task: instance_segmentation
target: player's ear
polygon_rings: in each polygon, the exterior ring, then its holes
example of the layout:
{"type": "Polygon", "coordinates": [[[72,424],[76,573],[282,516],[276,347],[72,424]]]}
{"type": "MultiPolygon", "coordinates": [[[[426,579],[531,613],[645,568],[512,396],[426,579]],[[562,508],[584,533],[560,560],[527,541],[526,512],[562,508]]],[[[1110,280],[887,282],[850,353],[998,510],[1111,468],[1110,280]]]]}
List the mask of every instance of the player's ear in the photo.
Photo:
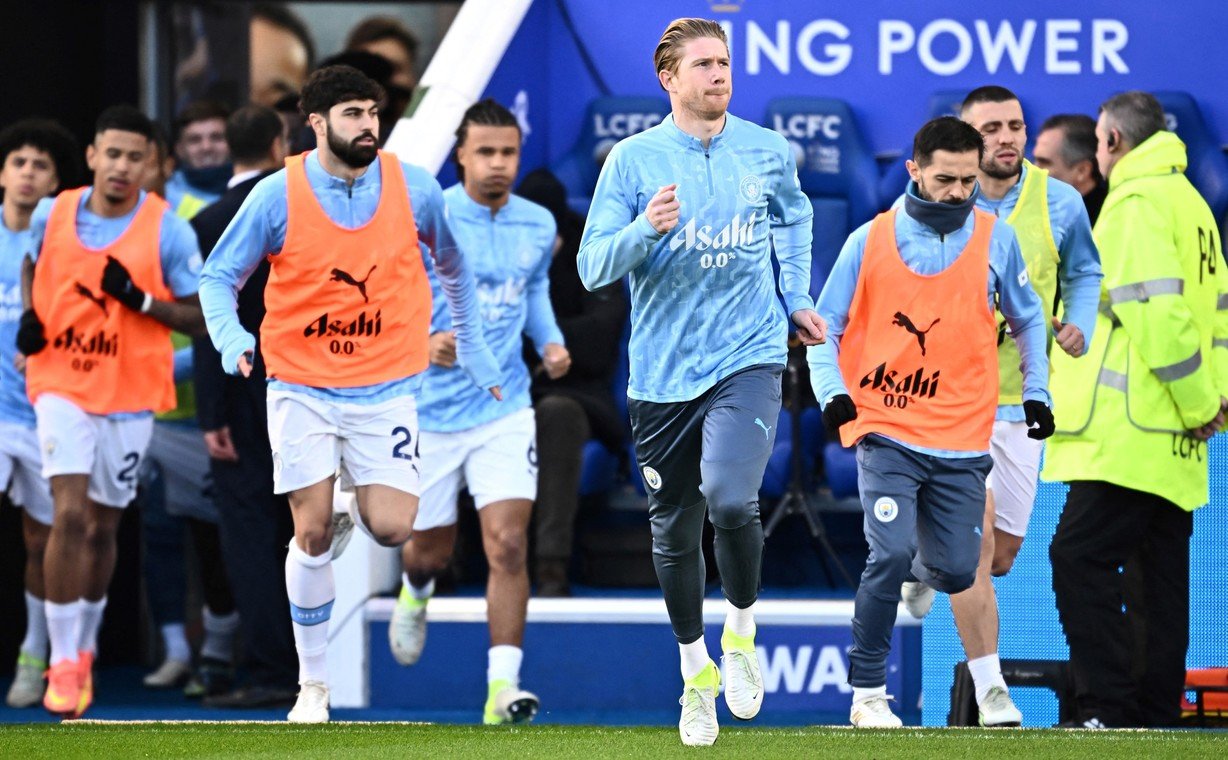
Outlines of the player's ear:
{"type": "Polygon", "coordinates": [[[919,165],[911,159],[906,159],[906,168],[912,181],[919,183],[920,182],[921,174],[919,165]]]}
{"type": "Polygon", "coordinates": [[[658,76],[660,87],[667,92],[671,92],[670,81],[672,77],[672,73],[667,70],[663,69],[657,72],[658,76]]]}

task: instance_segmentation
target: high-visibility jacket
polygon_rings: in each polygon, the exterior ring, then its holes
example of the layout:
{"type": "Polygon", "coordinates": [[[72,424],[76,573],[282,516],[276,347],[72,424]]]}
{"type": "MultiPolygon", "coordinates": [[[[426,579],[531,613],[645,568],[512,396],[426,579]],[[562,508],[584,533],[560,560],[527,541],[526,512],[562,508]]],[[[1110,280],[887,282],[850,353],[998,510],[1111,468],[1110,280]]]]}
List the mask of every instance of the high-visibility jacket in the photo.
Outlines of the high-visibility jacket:
{"type": "MultiPolygon", "coordinates": [[[[1014,228],[1027,269],[1029,281],[1040,299],[1047,326],[1049,315],[1053,317],[1057,292],[1060,263],[1060,255],[1055,243],[1049,213],[1048,194],[1049,172],[1026,162],[1027,170],[1018,201],[1013,211],[1005,221],[1014,228]]],[[[1023,401],[1022,361],[1016,342],[1006,334],[1006,321],[1000,312],[995,312],[998,336],[999,405],[1020,405],[1023,401]]]]}
{"type": "Polygon", "coordinates": [[[1213,420],[1228,389],[1228,277],[1216,222],[1208,206],[1183,174],[1187,164],[1185,146],[1173,133],[1162,130],[1126,154],[1112,169],[1108,194],[1094,230],[1103,270],[1101,305],[1093,340],[1085,357],[1074,359],[1061,352],[1053,352],[1051,385],[1058,433],[1048,442],[1044,478],[1057,481],[1099,480],[1160,496],[1189,511],[1208,502],[1207,446],[1186,433],[1213,420]]]}

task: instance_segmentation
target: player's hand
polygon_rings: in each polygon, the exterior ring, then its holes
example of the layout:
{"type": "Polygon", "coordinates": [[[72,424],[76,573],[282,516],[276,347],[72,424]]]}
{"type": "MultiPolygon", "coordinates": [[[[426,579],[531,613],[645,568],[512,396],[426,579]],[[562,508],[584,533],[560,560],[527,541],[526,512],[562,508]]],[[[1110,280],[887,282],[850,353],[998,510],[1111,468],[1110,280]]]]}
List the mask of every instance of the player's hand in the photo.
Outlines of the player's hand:
{"type": "Polygon", "coordinates": [[[1052,436],[1055,431],[1055,424],[1052,412],[1048,405],[1038,400],[1024,400],[1023,405],[1026,424],[1028,428],[1027,437],[1037,440],[1042,440],[1052,436]]]}
{"type": "Polygon", "coordinates": [[[221,461],[237,462],[239,458],[230,435],[229,426],[224,426],[215,430],[205,431],[203,435],[205,444],[210,458],[221,461]]]}
{"type": "Polygon", "coordinates": [[[429,363],[445,368],[452,368],[457,362],[456,335],[454,331],[441,331],[429,335],[429,363]]]}
{"type": "Polygon", "coordinates": [[[106,264],[103,272],[101,286],[102,290],[128,308],[139,312],[144,304],[146,294],[133,281],[128,271],[123,264],[113,257],[108,255],[106,264]]]}
{"type": "Polygon", "coordinates": [[[1069,355],[1073,357],[1079,357],[1085,352],[1086,348],[1084,336],[1079,328],[1069,323],[1063,323],[1056,317],[1051,317],[1051,324],[1057,344],[1069,355]]]}
{"type": "Polygon", "coordinates": [[[503,399],[500,386],[494,386],[488,389],[492,396],[495,400],[501,402],[503,399]]]}
{"type": "Polygon", "coordinates": [[[1200,441],[1206,441],[1224,428],[1226,419],[1226,413],[1228,413],[1228,400],[1221,396],[1221,401],[1220,408],[1216,415],[1208,422],[1202,426],[1187,431],[1190,436],[1200,441]]]}
{"type": "Polygon", "coordinates": [[[544,368],[548,377],[553,380],[561,378],[569,371],[571,364],[571,358],[569,352],[563,345],[555,343],[549,343],[544,346],[542,358],[544,368]]]}
{"type": "Polygon", "coordinates": [[[810,346],[822,344],[826,342],[827,323],[816,311],[809,309],[800,309],[791,315],[791,319],[796,328],[797,337],[803,345],[810,346]]]}
{"type": "Polygon", "coordinates": [[[677,226],[679,220],[680,204],[676,195],[677,184],[675,183],[660,188],[650,200],[644,212],[648,221],[657,232],[663,235],[667,234],[677,226]]]}
{"type": "Polygon", "coordinates": [[[857,418],[856,406],[850,396],[846,394],[838,394],[829,401],[823,410],[823,421],[826,428],[832,433],[836,433],[841,426],[857,418]]]}
{"type": "Polygon", "coordinates": [[[36,354],[45,348],[47,344],[43,324],[32,308],[24,311],[20,317],[18,330],[16,336],[16,346],[23,356],[30,356],[36,354]]]}
{"type": "Polygon", "coordinates": [[[237,364],[238,370],[240,375],[245,378],[250,378],[253,368],[253,353],[250,351],[245,351],[239,358],[237,364]]]}

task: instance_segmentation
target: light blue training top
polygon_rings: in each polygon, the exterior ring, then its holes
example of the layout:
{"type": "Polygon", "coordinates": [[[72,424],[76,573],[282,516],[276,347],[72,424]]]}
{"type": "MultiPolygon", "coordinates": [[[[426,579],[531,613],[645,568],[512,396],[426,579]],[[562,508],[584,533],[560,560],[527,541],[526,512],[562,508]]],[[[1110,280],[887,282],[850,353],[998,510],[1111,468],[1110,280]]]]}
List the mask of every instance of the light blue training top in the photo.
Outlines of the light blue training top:
{"type": "MultiPolygon", "coordinates": [[[[523,357],[523,335],[529,336],[540,355],[547,343],[565,344],[550,303],[548,272],[552,258],[557,225],[550,211],[514,194],[493,216],[490,208],[474,201],[459,183],[443,192],[453,231],[473,272],[484,332],[499,364],[503,402],[496,402],[488,392],[472,384],[457,367],[445,368],[432,363],[424,374],[418,401],[419,428],[433,432],[454,432],[476,427],[530,406],[530,376],[523,357]]],[[[432,270],[430,278],[434,297],[431,333],[452,330],[452,318],[442,302],[439,281],[432,270]]]]}
{"type": "Polygon", "coordinates": [[[783,136],[727,113],[724,128],[707,145],[676,127],[672,115],[653,127],[616,144],[603,167],[594,194],[578,256],[578,271],[585,286],[592,291],[630,275],[631,318],[629,398],[660,403],[692,400],[728,376],[754,364],[785,364],[790,313],[814,307],[809,295],[813,208],[799,186],[793,154],[783,136]],[[677,226],[665,235],[656,232],[644,214],[648,203],[661,187],[676,183],[680,214],[677,226]],[[785,305],[782,309],[772,266],[773,244],[780,271],[778,281],[785,305]]]}

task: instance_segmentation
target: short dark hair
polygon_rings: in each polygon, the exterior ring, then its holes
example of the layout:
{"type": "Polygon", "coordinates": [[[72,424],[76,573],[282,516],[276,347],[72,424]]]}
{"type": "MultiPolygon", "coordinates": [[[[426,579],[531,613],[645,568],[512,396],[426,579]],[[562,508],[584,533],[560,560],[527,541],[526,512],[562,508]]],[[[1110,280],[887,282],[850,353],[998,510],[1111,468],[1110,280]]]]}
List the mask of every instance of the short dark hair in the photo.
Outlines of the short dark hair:
{"type": "Polygon", "coordinates": [[[226,122],[225,136],[232,160],[237,163],[254,163],[266,157],[277,138],[282,136],[284,125],[282,119],[273,109],[255,104],[250,104],[235,111],[226,122]]]}
{"type": "Polygon", "coordinates": [[[960,110],[961,115],[974,105],[981,103],[1000,103],[1020,100],[1013,92],[1007,88],[995,85],[986,85],[974,89],[966,96],[961,105],[960,110]]]}
{"type": "Polygon", "coordinates": [[[95,136],[99,135],[108,130],[116,130],[136,133],[151,141],[156,141],[157,137],[153,122],[143,113],[133,106],[126,104],[121,104],[108,107],[99,116],[95,125],[95,136]]]}
{"type": "Polygon", "coordinates": [[[323,67],[313,72],[303,86],[298,107],[305,117],[313,113],[326,115],[331,108],[339,103],[355,100],[372,100],[378,103],[384,99],[385,95],[384,89],[376,82],[352,66],[344,65],[333,65],[323,67]]]}
{"type": "Polygon", "coordinates": [[[361,48],[367,44],[387,39],[393,39],[404,48],[412,64],[416,67],[420,44],[416,35],[401,20],[388,16],[372,16],[360,22],[350,30],[345,45],[346,50],[353,51],[361,48]]]}
{"type": "Polygon", "coordinates": [[[210,100],[198,100],[190,103],[181,110],[176,117],[173,124],[174,130],[174,140],[177,144],[185,128],[195,123],[210,120],[220,120],[224,123],[231,114],[231,110],[225,105],[219,102],[210,100]]]}
{"type": "Polygon", "coordinates": [[[266,3],[256,3],[251,10],[251,19],[260,19],[289,32],[298,38],[305,48],[307,56],[307,65],[309,70],[314,63],[316,53],[314,41],[308,28],[301,17],[282,4],[266,3]]]}
{"type": "MultiPolygon", "coordinates": [[[[456,139],[455,148],[459,149],[467,139],[469,125],[515,127],[520,132],[520,126],[514,114],[504,106],[491,98],[486,98],[469,107],[463,115],[462,120],[455,133],[456,139]]],[[[457,154],[454,149],[453,157],[457,164],[458,179],[464,180],[464,171],[457,158],[457,154]]]]}
{"type": "Polygon", "coordinates": [[[982,136],[974,127],[959,119],[951,116],[944,116],[933,119],[922,126],[915,135],[913,147],[913,160],[922,168],[929,165],[935,151],[942,150],[954,153],[963,153],[975,150],[978,154],[978,162],[984,155],[984,142],[982,136]]]}
{"type": "Polygon", "coordinates": [[[1136,90],[1117,94],[1105,101],[1098,110],[1107,117],[1106,125],[1120,133],[1123,140],[1132,147],[1136,147],[1156,133],[1167,129],[1163,108],[1154,96],[1144,91],[1136,90]]]}
{"type": "Polygon", "coordinates": [[[1095,120],[1084,114],[1059,114],[1050,117],[1043,122],[1040,132],[1044,132],[1052,129],[1061,130],[1063,137],[1060,149],[1063,163],[1072,166],[1083,161],[1090,161],[1093,169],[1093,177],[1100,178],[1096,155],[1098,142],[1095,133],[1095,120]]]}
{"type": "Polygon", "coordinates": [[[75,138],[60,124],[49,119],[31,118],[13,123],[0,132],[0,166],[6,161],[9,154],[23,147],[32,147],[49,155],[54,163],[59,182],[57,190],[76,185],[80,179],[81,169],[81,150],[75,138]]]}

